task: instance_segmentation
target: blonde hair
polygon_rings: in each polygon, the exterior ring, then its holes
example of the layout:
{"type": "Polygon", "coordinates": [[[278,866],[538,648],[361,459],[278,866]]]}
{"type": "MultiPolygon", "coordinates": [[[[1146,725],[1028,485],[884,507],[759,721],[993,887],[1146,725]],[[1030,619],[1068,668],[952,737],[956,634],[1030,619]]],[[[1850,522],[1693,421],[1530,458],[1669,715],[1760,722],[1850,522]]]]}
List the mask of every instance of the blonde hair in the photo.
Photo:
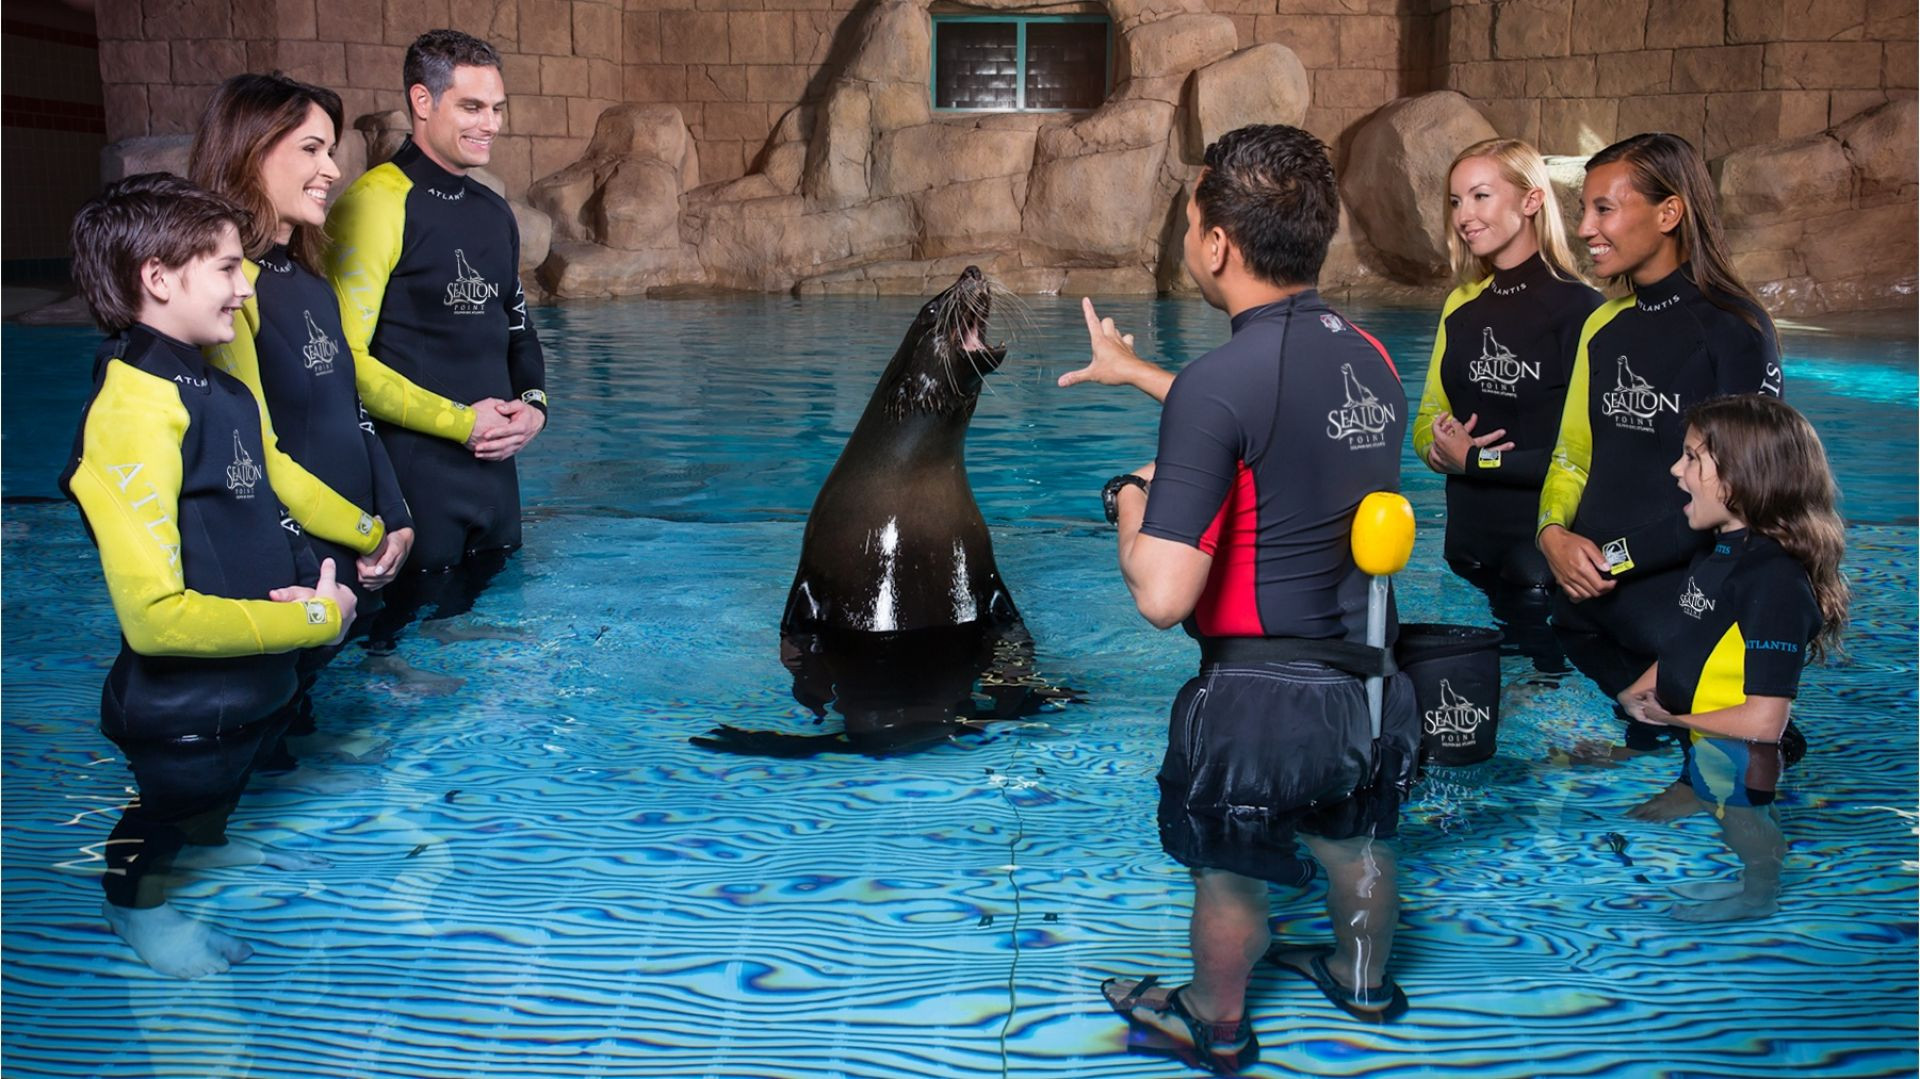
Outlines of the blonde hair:
{"type": "MultiPolygon", "coordinates": [[[[1531,225],[1539,252],[1551,275],[1562,280],[1590,284],[1577,267],[1572,255],[1559,205],[1542,155],[1527,141],[1509,138],[1494,138],[1475,143],[1458,153],[1447,169],[1448,189],[1454,170],[1467,160],[1483,157],[1495,163],[1503,180],[1524,192],[1539,190],[1543,200],[1532,217],[1531,225]]],[[[1490,276],[1494,269],[1489,261],[1473,254],[1450,225],[1446,230],[1449,256],[1456,284],[1469,284],[1490,276]]],[[[1452,213],[1450,190],[1441,192],[1444,212],[1450,222],[1452,213]]]]}

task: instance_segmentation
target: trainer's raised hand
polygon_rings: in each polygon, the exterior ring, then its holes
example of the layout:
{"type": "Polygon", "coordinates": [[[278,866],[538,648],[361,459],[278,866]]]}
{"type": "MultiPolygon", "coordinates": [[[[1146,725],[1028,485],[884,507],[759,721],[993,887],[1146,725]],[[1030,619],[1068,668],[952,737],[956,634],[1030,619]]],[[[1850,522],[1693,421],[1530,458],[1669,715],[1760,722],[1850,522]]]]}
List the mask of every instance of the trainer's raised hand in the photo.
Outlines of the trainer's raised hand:
{"type": "Polygon", "coordinates": [[[1164,400],[1173,380],[1172,374],[1140,358],[1133,350],[1134,335],[1119,333],[1113,319],[1099,317],[1090,298],[1083,298],[1083,311],[1090,335],[1091,357],[1086,367],[1065,373],[1058,380],[1058,386],[1067,387],[1089,381],[1105,385],[1133,385],[1158,401],[1164,400]]]}

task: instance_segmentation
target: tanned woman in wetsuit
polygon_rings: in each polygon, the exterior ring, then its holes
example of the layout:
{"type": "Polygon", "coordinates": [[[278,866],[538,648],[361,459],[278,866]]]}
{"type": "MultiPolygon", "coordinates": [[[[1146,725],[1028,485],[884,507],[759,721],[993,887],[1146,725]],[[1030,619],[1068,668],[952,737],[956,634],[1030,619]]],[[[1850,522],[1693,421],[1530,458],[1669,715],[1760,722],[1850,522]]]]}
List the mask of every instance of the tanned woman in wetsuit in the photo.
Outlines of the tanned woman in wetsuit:
{"type": "MultiPolygon", "coordinates": [[[[1782,394],[1783,375],[1772,321],[1732,268],[1706,164],[1688,142],[1675,134],[1639,134],[1604,149],[1588,162],[1579,235],[1587,241],[1596,274],[1629,283],[1631,294],[1603,305],[1586,321],[1541,501],[1537,542],[1561,590],[1553,611],[1554,627],[1572,663],[1614,699],[1651,665],[1676,625],[1673,605],[1691,561],[1712,540],[1690,528],[1667,468],[1681,456],[1687,408],[1714,396],[1744,393],[1782,394]]],[[[1588,762],[1618,760],[1659,748],[1663,730],[1620,713],[1627,726],[1624,745],[1577,745],[1573,757],[1588,762]]],[[[1694,804],[1684,775],[1670,789],[1634,810],[1636,817],[1663,818],[1694,804]]]]}

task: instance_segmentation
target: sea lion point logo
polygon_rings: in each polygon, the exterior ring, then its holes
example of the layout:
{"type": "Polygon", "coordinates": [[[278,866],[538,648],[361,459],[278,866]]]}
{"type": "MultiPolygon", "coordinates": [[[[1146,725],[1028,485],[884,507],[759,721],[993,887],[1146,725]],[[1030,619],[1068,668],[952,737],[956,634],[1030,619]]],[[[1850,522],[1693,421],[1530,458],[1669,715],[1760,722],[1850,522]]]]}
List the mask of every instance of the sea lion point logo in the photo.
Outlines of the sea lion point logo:
{"type": "Polygon", "coordinates": [[[1484,327],[1481,356],[1469,363],[1469,377],[1485,391],[1512,397],[1516,386],[1522,379],[1539,380],[1541,373],[1541,364],[1523,362],[1508,348],[1496,340],[1490,327],[1484,327]]]}
{"type": "Polygon", "coordinates": [[[1713,610],[1717,601],[1705,595],[1694,577],[1689,576],[1686,586],[1679,598],[1679,606],[1684,613],[1697,620],[1713,610]]]}
{"type": "Polygon", "coordinates": [[[1449,680],[1442,678],[1439,684],[1441,702],[1434,708],[1423,713],[1424,730],[1446,746],[1460,746],[1472,742],[1480,725],[1491,720],[1491,708],[1479,706],[1453,689],[1449,680]]]}
{"type": "Polygon", "coordinates": [[[1358,381],[1350,364],[1341,364],[1345,400],[1342,405],[1328,411],[1328,437],[1337,440],[1356,435],[1378,436],[1398,417],[1393,407],[1379,401],[1374,393],[1358,381]]]}
{"type": "Polygon", "coordinates": [[[470,266],[465,257],[463,249],[455,249],[456,270],[455,279],[446,286],[444,305],[453,309],[457,314],[478,314],[484,311],[485,306],[500,295],[500,287],[489,282],[470,266]]]}
{"type": "Polygon", "coordinates": [[[1320,322],[1329,332],[1338,333],[1345,329],[1345,324],[1336,316],[1330,313],[1321,313],[1319,317],[1320,322]]]}
{"type": "Polygon", "coordinates": [[[1616,388],[1602,394],[1604,414],[1623,421],[1624,426],[1650,431],[1652,422],[1662,411],[1677,414],[1681,411],[1679,394],[1662,394],[1649,382],[1635,373],[1629,365],[1628,357],[1622,355],[1617,358],[1616,388]]]}
{"type": "Polygon", "coordinates": [[[316,376],[330,374],[333,369],[333,363],[339,352],[339,346],[325,334],[315,321],[309,309],[303,312],[309,337],[302,349],[305,366],[316,376]]]}
{"type": "Polygon", "coordinates": [[[233,461],[225,470],[229,489],[238,499],[251,499],[254,494],[254,488],[263,476],[263,471],[251,456],[237,428],[233,433],[233,439],[235,455],[233,461]]]}

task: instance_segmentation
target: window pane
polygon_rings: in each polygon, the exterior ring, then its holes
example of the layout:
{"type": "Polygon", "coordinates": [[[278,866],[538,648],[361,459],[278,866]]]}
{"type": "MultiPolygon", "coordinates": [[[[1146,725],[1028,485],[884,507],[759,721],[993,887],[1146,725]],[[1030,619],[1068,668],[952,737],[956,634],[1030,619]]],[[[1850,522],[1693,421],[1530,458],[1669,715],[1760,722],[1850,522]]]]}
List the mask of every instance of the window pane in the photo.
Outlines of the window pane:
{"type": "Polygon", "coordinates": [[[1101,105],[1106,95],[1108,31],[1105,23],[1030,23],[1027,28],[1027,67],[1026,108],[1031,109],[1094,109],[1101,105]]]}
{"type": "Polygon", "coordinates": [[[1017,104],[1018,81],[1017,26],[1012,23],[943,22],[938,24],[936,67],[936,107],[966,109],[1014,108],[1017,104]]]}

